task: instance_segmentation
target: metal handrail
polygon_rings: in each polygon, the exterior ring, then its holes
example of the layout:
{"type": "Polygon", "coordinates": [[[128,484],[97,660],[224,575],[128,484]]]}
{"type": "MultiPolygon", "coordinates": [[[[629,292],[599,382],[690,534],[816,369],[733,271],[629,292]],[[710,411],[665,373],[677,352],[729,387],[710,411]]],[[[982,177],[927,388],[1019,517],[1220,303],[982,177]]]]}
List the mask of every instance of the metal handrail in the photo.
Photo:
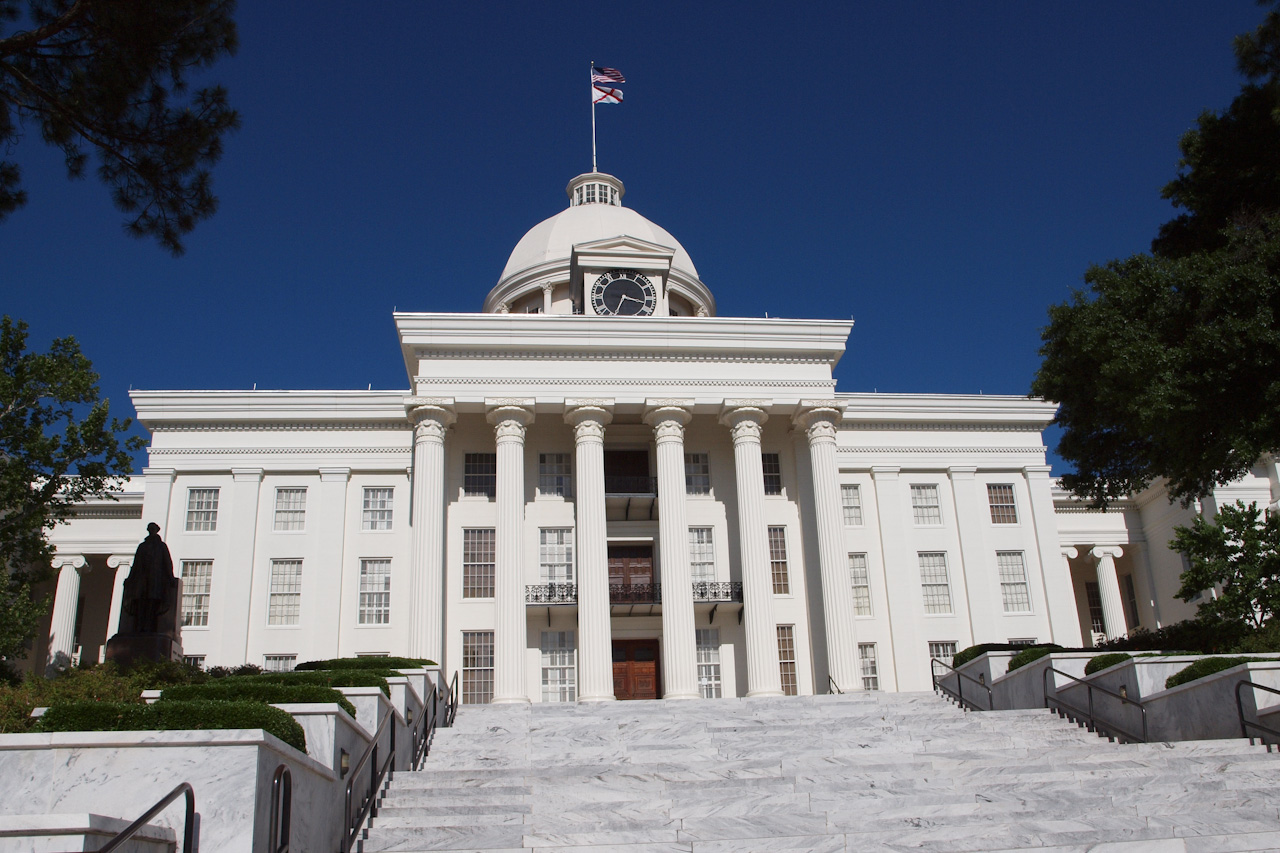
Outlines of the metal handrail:
{"type": "Polygon", "coordinates": [[[277,768],[273,776],[271,790],[271,805],[268,841],[270,853],[289,853],[291,824],[291,772],[287,765],[282,763],[277,768]]]}
{"type": "Polygon", "coordinates": [[[194,837],[195,823],[195,800],[193,787],[189,782],[183,782],[177,786],[140,817],[104,845],[97,853],[111,853],[128,841],[153,818],[162,811],[180,795],[185,795],[185,809],[182,853],[195,853],[194,837]]]}
{"type": "Polygon", "coordinates": [[[843,691],[834,680],[832,676],[828,674],[829,690],[829,695],[834,694],[838,694],[843,695],[843,691]]]}
{"type": "Polygon", "coordinates": [[[1246,721],[1241,695],[1241,688],[1248,686],[1266,691],[1276,695],[1280,695],[1280,690],[1266,685],[1259,684],[1248,679],[1237,682],[1235,690],[1238,717],[1241,727],[1241,736],[1249,739],[1252,745],[1254,737],[1248,734],[1247,727],[1251,726],[1274,738],[1280,743],[1280,731],[1265,726],[1256,721],[1246,721]]]}
{"type": "Polygon", "coordinates": [[[1057,695],[1056,686],[1052,701],[1057,704],[1059,713],[1065,710],[1077,716],[1084,715],[1087,719],[1089,729],[1096,732],[1100,731],[1109,737],[1122,736],[1130,741],[1149,742],[1147,711],[1142,702],[1056,669],[1049,665],[1042,673],[1042,690],[1044,697],[1044,708],[1050,708],[1051,698],[1048,693],[1048,677],[1051,672],[1068,678],[1075,682],[1085,685],[1088,699],[1088,709],[1078,708],[1060,699],[1057,695]],[[1140,710],[1142,719],[1142,734],[1140,738],[1117,725],[1104,720],[1100,723],[1094,712],[1093,692],[1095,689],[1118,700],[1123,704],[1132,704],[1140,710]]]}
{"type": "Polygon", "coordinates": [[[415,748],[410,767],[415,770],[420,768],[424,759],[429,752],[431,740],[438,724],[437,687],[433,684],[424,705],[422,720],[420,721],[421,731],[415,731],[415,748]]]}
{"type": "Polygon", "coordinates": [[[446,727],[451,727],[455,720],[459,702],[458,685],[459,674],[456,670],[450,682],[449,690],[446,723],[446,727]]]}
{"type": "Polygon", "coordinates": [[[962,709],[978,711],[989,711],[994,710],[994,702],[992,690],[988,685],[960,671],[953,666],[933,657],[931,661],[931,675],[935,692],[949,696],[955,700],[962,709]],[[963,680],[967,680],[981,687],[986,691],[988,698],[988,707],[980,708],[971,700],[966,700],[963,695],[963,680]],[[957,676],[957,687],[954,691],[941,682],[936,665],[941,665],[957,676]]]}
{"type": "Polygon", "coordinates": [[[377,759],[378,747],[384,732],[394,719],[394,707],[389,704],[372,740],[356,764],[345,789],[345,836],[343,850],[349,853],[365,820],[373,811],[378,789],[389,767],[394,770],[395,748],[395,730],[393,725],[390,730],[389,755],[380,765],[377,759]],[[366,763],[372,759],[368,790],[361,795],[358,814],[352,816],[352,807],[355,784],[366,763]]]}

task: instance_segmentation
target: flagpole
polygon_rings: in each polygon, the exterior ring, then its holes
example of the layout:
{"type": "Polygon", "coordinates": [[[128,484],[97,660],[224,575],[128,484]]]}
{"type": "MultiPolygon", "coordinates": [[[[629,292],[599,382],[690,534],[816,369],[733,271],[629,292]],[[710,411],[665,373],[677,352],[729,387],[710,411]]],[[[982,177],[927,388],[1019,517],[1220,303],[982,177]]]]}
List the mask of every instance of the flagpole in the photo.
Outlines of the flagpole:
{"type": "Polygon", "coordinates": [[[594,110],[595,105],[594,88],[594,62],[592,59],[591,64],[591,70],[589,74],[589,86],[591,105],[592,131],[592,172],[597,172],[596,139],[596,126],[594,110]]]}

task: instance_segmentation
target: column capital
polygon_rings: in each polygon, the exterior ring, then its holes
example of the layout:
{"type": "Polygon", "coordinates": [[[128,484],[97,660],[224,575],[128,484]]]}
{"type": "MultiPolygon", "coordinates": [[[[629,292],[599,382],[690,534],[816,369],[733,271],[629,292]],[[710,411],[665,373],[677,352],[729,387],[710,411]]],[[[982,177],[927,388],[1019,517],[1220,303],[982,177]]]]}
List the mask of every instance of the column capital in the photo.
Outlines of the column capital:
{"type": "Polygon", "coordinates": [[[742,414],[756,413],[760,418],[759,423],[763,424],[768,417],[766,410],[772,406],[772,399],[756,399],[728,398],[723,401],[720,417],[720,422],[730,425],[729,420],[742,414]]]}
{"type": "Polygon", "coordinates": [[[86,560],[83,554],[56,554],[51,561],[51,567],[55,569],[67,568],[84,569],[86,565],[86,560]]]}
{"type": "Polygon", "coordinates": [[[508,399],[486,400],[487,413],[486,418],[488,422],[496,427],[499,439],[517,435],[523,439],[524,430],[535,418],[533,410],[534,399],[508,399]]]}
{"type": "Polygon", "coordinates": [[[1049,479],[1053,467],[1047,465],[1040,466],[1023,466],[1024,475],[1029,479],[1049,479]]]}
{"type": "Polygon", "coordinates": [[[588,440],[603,441],[604,429],[612,420],[612,408],[614,401],[610,399],[566,399],[566,411],[563,420],[574,428],[575,440],[579,442],[588,440]]]}
{"type": "Polygon", "coordinates": [[[797,428],[804,430],[811,445],[818,441],[835,442],[839,424],[843,416],[837,402],[833,400],[802,400],[799,407],[791,419],[797,428]]]}
{"type": "Polygon", "coordinates": [[[105,564],[110,568],[115,569],[124,568],[126,569],[131,568],[134,558],[134,554],[115,554],[108,556],[105,564]]]}
{"type": "Polygon", "coordinates": [[[1077,558],[1079,556],[1079,552],[1077,548],[1070,546],[1064,546],[1060,548],[1061,555],[1068,560],[1077,558]]]}
{"type": "Polygon", "coordinates": [[[1097,560],[1101,560],[1107,557],[1118,558],[1123,555],[1123,551],[1121,547],[1117,546],[1096,546],[1088,553],[1097,560]]]}
{"type": "Polygon", "coordinates": [[[415,438],[425,438],[443,441],[446,432],[456,420],[456,414],[450,403],[445,405],[443,399],[439,402],[422,402],[415,405],[406,404],[409,419],[415,428],[415,438]]]}
{"type": "Polygon", "coordinates": [[[683,428],[692,418],[692,400],[673,400],[647,400],[643,419],[645,423],[653,427],[659,441],[672,437],[679,438],[683,437],[683,428]]]}
{"type": "Polygon", "coordinates": [[[951,466],[946,469],[951,480],[971,480],[975,479],[977,469],[976,466],[951,466]]]}
{"type": "Polygon", "coordinates": [[[161,483],[173,483],[176,477],[176,470],[171,468],[167,468],[145,467],[142,472],[147,481],[161,483]]]}
{"type": "Polygon", "coordinates": [[[259,482],[263,479],[264,471],[262,468],[232,468],[233,482],[259,482]]]}
{"type": "Polygon", "coordinates": [[[349,467],[325,467],[319,469],[321,482],[346,482],[350,480],[351,470],[349,467]]]}
{"type": "Polygon", "coordinates": [[[719,419],[720,423],[730,428],[735,445],[743,441],[760,441],[761,427],[768,419],[768,415],[764,410],[771,402],[766,400],[725,400],[719,419]]]}
{"type": "Polygon", "coordinates": [[[900,466],[872,466],[870,470],[873,480],[896,480],[901,470],[900,466]]]}

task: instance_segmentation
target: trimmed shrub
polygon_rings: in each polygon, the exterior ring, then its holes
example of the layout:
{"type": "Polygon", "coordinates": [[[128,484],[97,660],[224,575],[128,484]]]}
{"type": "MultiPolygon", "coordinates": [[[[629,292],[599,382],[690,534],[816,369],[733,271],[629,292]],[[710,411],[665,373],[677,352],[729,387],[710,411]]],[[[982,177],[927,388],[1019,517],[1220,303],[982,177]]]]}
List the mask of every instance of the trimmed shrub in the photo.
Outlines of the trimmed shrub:
{"type": "Polygon", "coordinates": [[[1025,648],[1021,645],[1013,645],[1005,643],[984,643],[962,649],[953,656],[952,666],[958,668],[990,651],[1007,651],[1025,648]]]}
{"type": "Polygon", "coordinates": [[[1126,653],[1118,652],[1100,655],[1093,658],[1086,664],[1084,671],[1085,675],[1089,675],[1120,663],[1133,657],[1126,653]]]}
{"type": "Polygon", "coordinates": [[[1257,658],[1237,657],[1216,657],[1200,659],[1168,678],[1165,685],[1166,689],[1172,688],[1236,666],[1257,658]]]}
{"type": "Polygon", "coordinates": [[[1159,651],[1210,654],[1220,654],[1232,651],[1250,632],[1245,625],[1195,619],[1177,623],[1152,631],[1141,628],[1136,629],[1128,636],[1104,642],[1096,648],[1100,651],[1159,651]]]}
{"type": "Polygon", "coordinates": [[[335,688],[342,687],[378,687],[384,695],[389,697],[390,693],[387,678],[399,675],[391,671],[359,670],[324,670],[319,671],[301,671],[270,673],[237,677],[233,680],[254,683],[288,685],[301,684],[335,688]]]}
{"type": "Polygon", "coordinates": [[[1044,644],[1024,648],[1010,659],[1007,671],[1011,672],[1045,656],[1058,651],[1064,651],[1063,647],[1055,644],[1044,644]]]}
{"type": "Polygon", "coordinates": [[[263,671],[261,667],[250,663],[247,663],[234,667],[215,666],[206,671],[210,678],[218,679],[235,676],[243,676],[261,674],[263,671]]]}
{"type": "Polygon", "coordinates": [[[295,671],[334,670],[393,670],[403,668],[415,668],[425,666],[432,666],[436,664],[430,660],[401,657],[355,657],[303,662],[295,667],[295,671]]]}
{"type": "Polygon", "coordinates": [[[44,732],[96,731],[153,731],[231,729],[262,729],[304,753],[306,745],[303,729],[289,714],[272,706],[256,702],[193,701],[169,701],[151,705],[130,703],[76,702],[53,705],[37,722],[34,730],[44,732]]]}
{"type": "Polygon", "coordinates": [[[1232,653],[1269,653],[1280,652],[1280,620],[1274,619],[1241,640],[1232,648],[1228,650],[1232,653]]]}
{"type": "Polygon", "coordinates": [[[220,701],[247,701],[271,704],[290,703],[326,703],[339,704],[354,720],[357,710],[343,694],[329,687],[311,684],[279,684],[256,682],[235,678],[227,678],[208,683],[195,685],[179,685],[165,688],[161,696],[161,701],[188,701],[197,700],[220,701]]]}
{"type": "Polygon", "coordinates": [[[142,703],[141,692],[145,689],[187,683],[196,683],[206,680],[206,675],[193,667],[171,663],[154,663],[140,664],[122,674],[113,663],[109,662],[89,669],[72,668],[50,679],[31,674],[16,687],[0,686],[0,732],[20,732],[33,730],[34,722],[29,715],[35,707],[81,701],[91,702],[142,703]]]}

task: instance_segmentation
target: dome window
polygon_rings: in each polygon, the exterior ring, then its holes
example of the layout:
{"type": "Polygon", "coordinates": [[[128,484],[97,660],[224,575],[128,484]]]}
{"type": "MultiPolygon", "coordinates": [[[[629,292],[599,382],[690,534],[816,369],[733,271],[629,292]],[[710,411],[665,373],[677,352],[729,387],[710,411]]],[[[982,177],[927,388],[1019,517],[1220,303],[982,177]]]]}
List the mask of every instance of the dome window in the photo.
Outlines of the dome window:
{"type": "Polygon", "coordinates": [[[619,197],[617,188],[601,183],[586,183],[576,187],[574,193],[574,205],[601,203],[609,204],[619,206],[619,197]]]}

